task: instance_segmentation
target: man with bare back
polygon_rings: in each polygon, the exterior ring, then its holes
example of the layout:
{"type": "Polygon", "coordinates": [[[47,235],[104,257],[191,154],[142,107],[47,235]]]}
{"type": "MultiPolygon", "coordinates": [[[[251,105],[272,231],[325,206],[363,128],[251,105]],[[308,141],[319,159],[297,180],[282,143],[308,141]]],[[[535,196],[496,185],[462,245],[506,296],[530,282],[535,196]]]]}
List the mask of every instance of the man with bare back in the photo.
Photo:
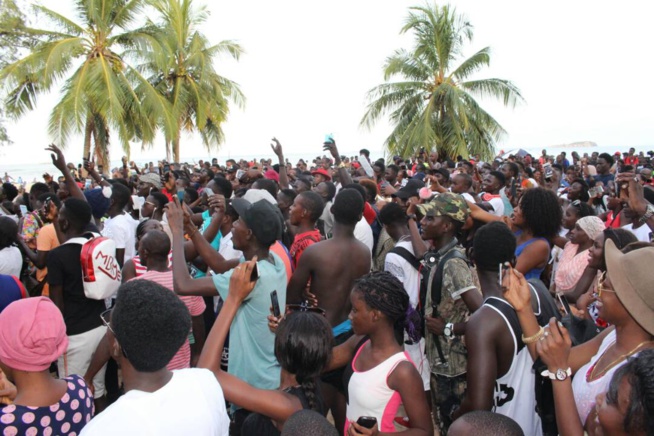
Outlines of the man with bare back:
{"type": "MultiPolygon", "coordinates": [[[[371,257],[369,248],[354,237],[354,228],[363,215],[364,201],[359,192],[353,189],[343,189],[335,198],[331,211],[334,216],[333,238],[314,244],[305,250],[288,285],[287,292],[287,302],[298,303],[304,300],[303,292],[306,288],[309,281],[310,296],[321,308],[325,309],[327,318],[333,329],[336,346],[352,336],[351,324],[348,316],[351,308],[350,295],[354,280],[370,272],[371,257]]],[[[322,381],[323,394],[327,405],[332,411],[337,429],[344,429],[345,409],[344,388],[342,382],[342,369],[324,375],[322,381]]]]}

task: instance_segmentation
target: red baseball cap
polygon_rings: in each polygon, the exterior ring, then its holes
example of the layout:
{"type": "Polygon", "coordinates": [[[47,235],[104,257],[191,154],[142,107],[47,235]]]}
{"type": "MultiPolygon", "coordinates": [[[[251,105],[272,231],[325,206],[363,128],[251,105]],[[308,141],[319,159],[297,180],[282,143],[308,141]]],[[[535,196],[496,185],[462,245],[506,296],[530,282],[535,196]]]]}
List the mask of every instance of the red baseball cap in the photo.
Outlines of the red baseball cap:
{"type": "Polygon", "coordinates": [[[320,168],[311,172],[312,176],[313,175],[319,174],[323,176],[328,180],[331,180],[331,176],[328,171],[322,168],[320,168]]]}

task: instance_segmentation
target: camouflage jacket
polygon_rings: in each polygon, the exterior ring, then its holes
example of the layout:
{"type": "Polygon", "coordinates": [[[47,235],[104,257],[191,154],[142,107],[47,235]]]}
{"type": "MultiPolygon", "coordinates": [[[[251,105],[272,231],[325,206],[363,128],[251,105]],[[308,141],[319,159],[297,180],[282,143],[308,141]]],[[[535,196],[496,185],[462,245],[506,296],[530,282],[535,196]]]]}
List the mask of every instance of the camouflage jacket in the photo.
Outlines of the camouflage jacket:
{"type": "MultiPolygon", "coordinates": [[[[453,258],[445,263],[442,277],[441,300],[437,308],[437,315],[449,323],[465,322],[470,314],[468,309],[461,297],[464,292],[479,292],[479,286],[473,269],[463,259],[453,258]]],[[[466,373],[467,357],[467,351],[462,336],[456,336],[450,340],[442,336],[436,336],[425,329],[426,343],[426,354],[430,364],[432,373],[452,377],[466,373]],[[446,362],[441,361],[437,350],[436,341],[440,342],[442,351],[446,362]]],[[[437,257],[441,258],[451,250],[457,250],[465,255],[463,248],[451,242],[437,253],[437,257]]],[[[433,312],[431,292],[427,292],[425,308],[425,317],[431,317],[433,312]]],[[[428,289],[432,289],[432,284],[437,268],[433,267],[430,273],[428,289]]]]}

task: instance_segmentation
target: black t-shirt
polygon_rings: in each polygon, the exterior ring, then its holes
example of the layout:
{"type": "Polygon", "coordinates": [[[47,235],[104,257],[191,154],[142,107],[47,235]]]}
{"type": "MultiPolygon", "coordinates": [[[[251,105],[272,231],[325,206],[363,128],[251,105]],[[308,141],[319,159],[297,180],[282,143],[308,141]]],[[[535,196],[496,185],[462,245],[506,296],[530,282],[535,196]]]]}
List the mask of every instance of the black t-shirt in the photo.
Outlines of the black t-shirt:
{"type": "Polygon", "coordinates": [[[84,293],[80,256],[82,245],[78,244],[63,244],[50,252],[47,261],[48,275],[47,279],[50,286],[62,285],[64,308],[63,315],[68,335],[75,335],[87,332],[102,325],[100,315],[106,308],[104,300],[95,300],[87,298],[84,293]]]}

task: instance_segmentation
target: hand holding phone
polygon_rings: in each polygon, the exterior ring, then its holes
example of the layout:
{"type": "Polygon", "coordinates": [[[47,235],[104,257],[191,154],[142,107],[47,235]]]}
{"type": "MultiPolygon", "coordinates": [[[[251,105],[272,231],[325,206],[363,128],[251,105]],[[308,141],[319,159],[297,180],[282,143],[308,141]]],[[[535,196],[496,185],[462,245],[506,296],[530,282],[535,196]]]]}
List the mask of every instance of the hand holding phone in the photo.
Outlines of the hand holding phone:
{"type": "Polygon", "coordinates": [[[270,293],[270,295],[273,314],[274,318],[278,318],[281,316],[281,312],[278,300],[277,291],[275,290],[270,293]]]}
{"type": "Polygon", "coordinates": [[[357,424],[363,427],[368,429],[372,429],[377,423],[377,419],[374,417],[366,416],[362,416],[357,419],[357,424]]]}

